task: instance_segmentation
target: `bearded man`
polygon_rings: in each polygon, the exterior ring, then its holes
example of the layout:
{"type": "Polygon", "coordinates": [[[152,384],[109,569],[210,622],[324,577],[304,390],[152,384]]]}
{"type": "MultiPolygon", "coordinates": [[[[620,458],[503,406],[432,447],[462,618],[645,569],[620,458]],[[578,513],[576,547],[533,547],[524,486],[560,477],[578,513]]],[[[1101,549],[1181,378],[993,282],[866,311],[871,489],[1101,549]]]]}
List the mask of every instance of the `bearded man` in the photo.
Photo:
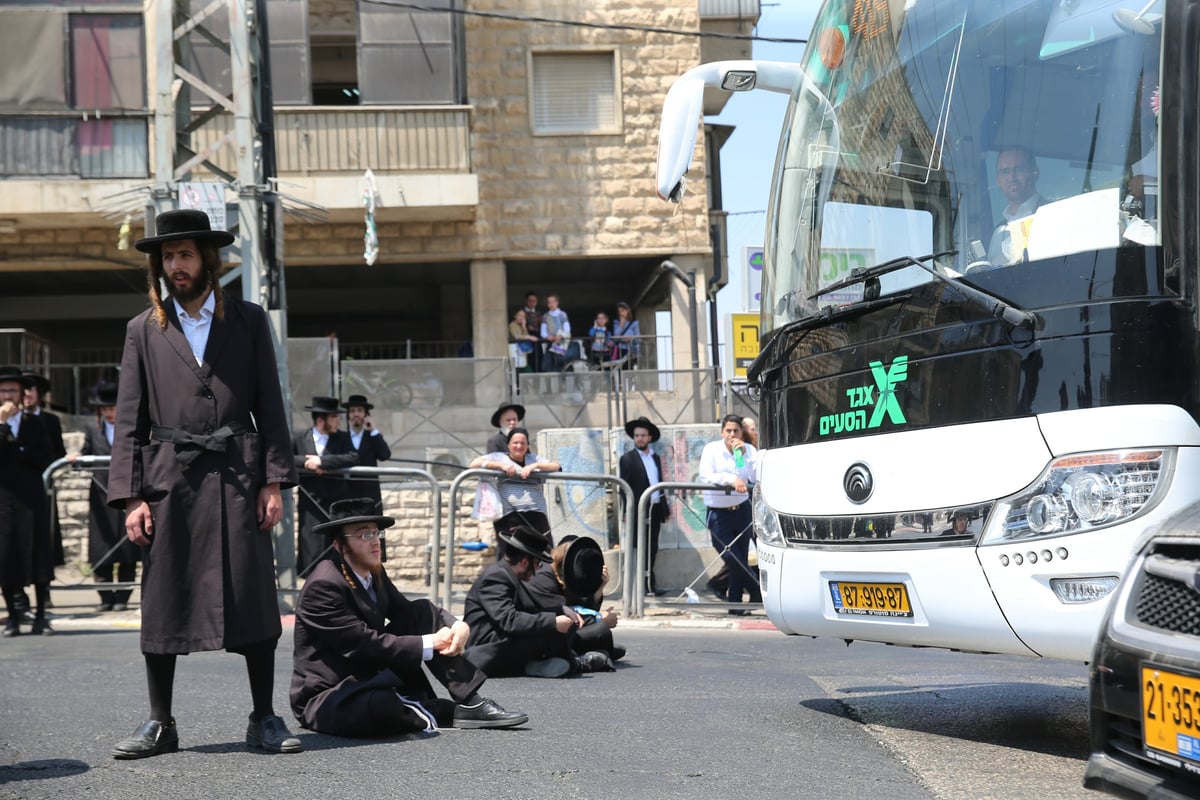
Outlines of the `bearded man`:
{"type": "Polygon", "coordinates": [[[206,213],[183,209],[158,215],[155,235],[134,245],[149,256],[148,290],[151,308],[129,322],[122,361],[108,487],[108,505],[126,510],[125,535],[143,549],[141,649],[145,660],[150,703],[150,718],[112,751],[116,759],[137,759],[177,750],[179,739],[171,709],[177,655],[222,648],[245,657],[253,707],[246,735],[247,745],[272,752],[298,752],[302,747],[273,710],[274,652],[282,630],[276,596],[271,530],[282,517],[281,489],[294,486],[297,478],[267,316],[260,306],[222,295],[219,248],[234,241],[230,233],[212,230],[206,213]],[[168,300],[164,304],[159,283],[165,284],[168,300]]]}

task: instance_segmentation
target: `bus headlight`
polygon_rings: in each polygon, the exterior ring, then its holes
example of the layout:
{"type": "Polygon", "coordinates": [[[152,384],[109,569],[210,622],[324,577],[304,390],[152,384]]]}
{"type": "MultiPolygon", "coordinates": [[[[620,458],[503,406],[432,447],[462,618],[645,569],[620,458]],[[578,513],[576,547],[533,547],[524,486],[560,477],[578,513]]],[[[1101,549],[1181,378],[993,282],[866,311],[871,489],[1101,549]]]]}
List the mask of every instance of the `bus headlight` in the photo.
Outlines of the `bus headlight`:
{"type": "Polygon", "coordinates": [[[991,544],[1084,531],[1124,522],[1149,509],[1165,489],[1173,462],[1174,450],[1166,448],[1153,450],[1124,450],[1082,454],[1056,459],[1029,488],[998,503],[980,544],[991,544]]]}
{"type": "Polygon", "coordinates": [[[753,492],[752,506],[754,527],[761,542],[781,548],[785,544],[781,526],[777,513],[771,509],[763,498],[761,490],[756,486],[753,492]]]}

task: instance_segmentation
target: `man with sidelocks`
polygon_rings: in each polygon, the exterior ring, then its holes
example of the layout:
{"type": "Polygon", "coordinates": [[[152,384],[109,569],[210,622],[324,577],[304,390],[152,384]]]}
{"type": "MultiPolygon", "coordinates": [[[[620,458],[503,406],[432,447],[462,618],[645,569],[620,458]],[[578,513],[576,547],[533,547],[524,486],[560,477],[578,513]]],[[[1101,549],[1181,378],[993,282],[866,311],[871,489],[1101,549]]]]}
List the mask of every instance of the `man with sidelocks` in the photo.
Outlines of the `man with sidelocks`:
{"type": "Polygon", "coordinates": [[[220,249],[235,239],[230,233],[211,229],[208,215],[195,209],[164,212],[155,219],[157,235],[139,240],[135,246],[149,255],[148,290],[151,307],[128,323],[121,368],[108,488],[108,504],[126,510],[125,535],[143,549],[141,649],[144,657],[150,704],[149,718],[112,750],[115,759],[138,759],[178,750],[179,738],[173,714],[173,689],[177,655],[221,649],[244,656],[253,705],[246,733],[246,745],[276,753],[299,752],[302,746],[273,710],[274,652],[282,631],[276,592],[271,529],[281,520],[281,489],[296,485],[296,472],[267,316],[261,307],[224,294],[219,283],[220,249]]]}
{"type": "Polygon", "coordinates": [[[486,675],[462,655],[470,633],[467,624],[427,600],[410,600],[396,589],[381,564],[381,542],[395,518],[379,514],[371,498],[354,498],[333,503],[330,521],[316,526],[315,531],[331,538],[335,557],[317,564],[300,594],[296,611],[293,679],[290,694],[293,711],[303,726],[319,732],[352,737],[376,738],[435,731],[438,727],[481,728],[510,728],[528,722],[526,714],[506,711],[478,693],[486,675]],[[437,698],[422,669],[423,665],[447,689],[454,702],[437,698]]]}

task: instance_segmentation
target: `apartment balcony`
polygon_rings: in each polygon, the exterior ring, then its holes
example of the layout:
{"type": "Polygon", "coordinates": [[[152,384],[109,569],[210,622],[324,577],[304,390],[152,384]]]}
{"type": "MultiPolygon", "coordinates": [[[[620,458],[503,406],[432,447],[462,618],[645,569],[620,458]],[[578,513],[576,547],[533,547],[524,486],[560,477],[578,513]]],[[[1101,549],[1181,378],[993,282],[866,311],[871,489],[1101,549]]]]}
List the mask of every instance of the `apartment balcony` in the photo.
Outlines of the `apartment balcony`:
{"type": "MultiPolygon", "coordinates": [[[[275,114],[277,163],[282,192],[327,208],[332,221],[359,219],[362,213],[363,175],[368,168],[374,172],[379,195],[377,218],[381,221],[430,221],[472,219],[478,202],[478,180],[471,172],[469,140],[469,106],[359,106],[328,108],[276,107],[275,114]]],[[[79,226],[96,225],[114,196],[152,184],[153,119],[142,114],[102,120],[46,115],[0,118],[0,217],[40,227],[50,224],[79,226]]],[[[234,128],[233,116],[226,114],[209,121],[192,135],[191,147],[198,152],[215,145],[234,128]]],[[[218,168],[236,175],[236,154],[232,141],[216,149],[209,158],[218,168]]],[[[198,166],[192,180],[215,180],[215,174],[198,166]]]]}

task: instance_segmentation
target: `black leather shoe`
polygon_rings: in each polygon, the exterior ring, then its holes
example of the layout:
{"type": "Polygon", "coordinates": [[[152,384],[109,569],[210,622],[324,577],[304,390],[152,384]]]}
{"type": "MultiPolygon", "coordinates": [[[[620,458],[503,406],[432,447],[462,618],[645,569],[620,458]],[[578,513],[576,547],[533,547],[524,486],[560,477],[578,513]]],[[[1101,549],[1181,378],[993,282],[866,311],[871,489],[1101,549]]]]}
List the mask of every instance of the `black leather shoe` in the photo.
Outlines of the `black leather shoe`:
{"type": "Polygon", "coordinates": [[[44,618],[36,618],[33,623],[31,634],[34,635],[51,635],[55,634],[55,631],[48,620],[44,618]]]}
{"type": "Polygon", "coordinates": [[[3,630],[2,635],[5,637],[11,637],[20,635],[19,625],[15,617],[10,616],[3,630]]]}
{"type": "Polygon", "coordinates": [[[178,750],[178,732],[173,718],[165,723],[155,720],[147,720],[129,737],[120,741],[111,753],[114,759],[140,759],[178,750]]]}
{"type": "Polygon", "coordinates": [[[109,612],[113,611],[114,607],[112,603],[102,603],[97,606],[96,611],[102,613],[109,612]]]}
{"type": "Polygon", "coordinates": [[[717,599],[723,601],[727,599],[726,591],[720,586],[710,579],[706,584],[706,590],[717,599]]]}
{"type": "Polygon", "coordinates": [[[126,611],[128,607],[126,603],[114,603],[112,610],[115,612],[122,612],[126,611]]]}
{"type": "Polygon", "coordinates": [[[611,661],[617,661],[624,657],[627,651],[625,647],[614,644],[610,652],[611,661]]]}
{"type": "Polygon", "coordinates": [[[299,739],[292,735],[281,718],[276,715],[268,715],[258,721],[251,719],[248,726],[246,736],[246,742],[248,746],[276,753],[294,753],[302,751],[302,745],[299,739]]]}
{"type": "Polygon", "coordinates": [[[611,659],[608,654],[600,651],[590,651],[583,654],[577,659],[580,672],[609,672],[616,671],[611,659]]]}
{"type": "Polygon", "coordinates": [[[458,728],[509,728],[525,724],[528,720],[528,716],[523,713],[506,711],[489,698],[481,698],[481,702],[477,705],[472,707],[457,705],[454,711],[454,726],[458,728]]]}

